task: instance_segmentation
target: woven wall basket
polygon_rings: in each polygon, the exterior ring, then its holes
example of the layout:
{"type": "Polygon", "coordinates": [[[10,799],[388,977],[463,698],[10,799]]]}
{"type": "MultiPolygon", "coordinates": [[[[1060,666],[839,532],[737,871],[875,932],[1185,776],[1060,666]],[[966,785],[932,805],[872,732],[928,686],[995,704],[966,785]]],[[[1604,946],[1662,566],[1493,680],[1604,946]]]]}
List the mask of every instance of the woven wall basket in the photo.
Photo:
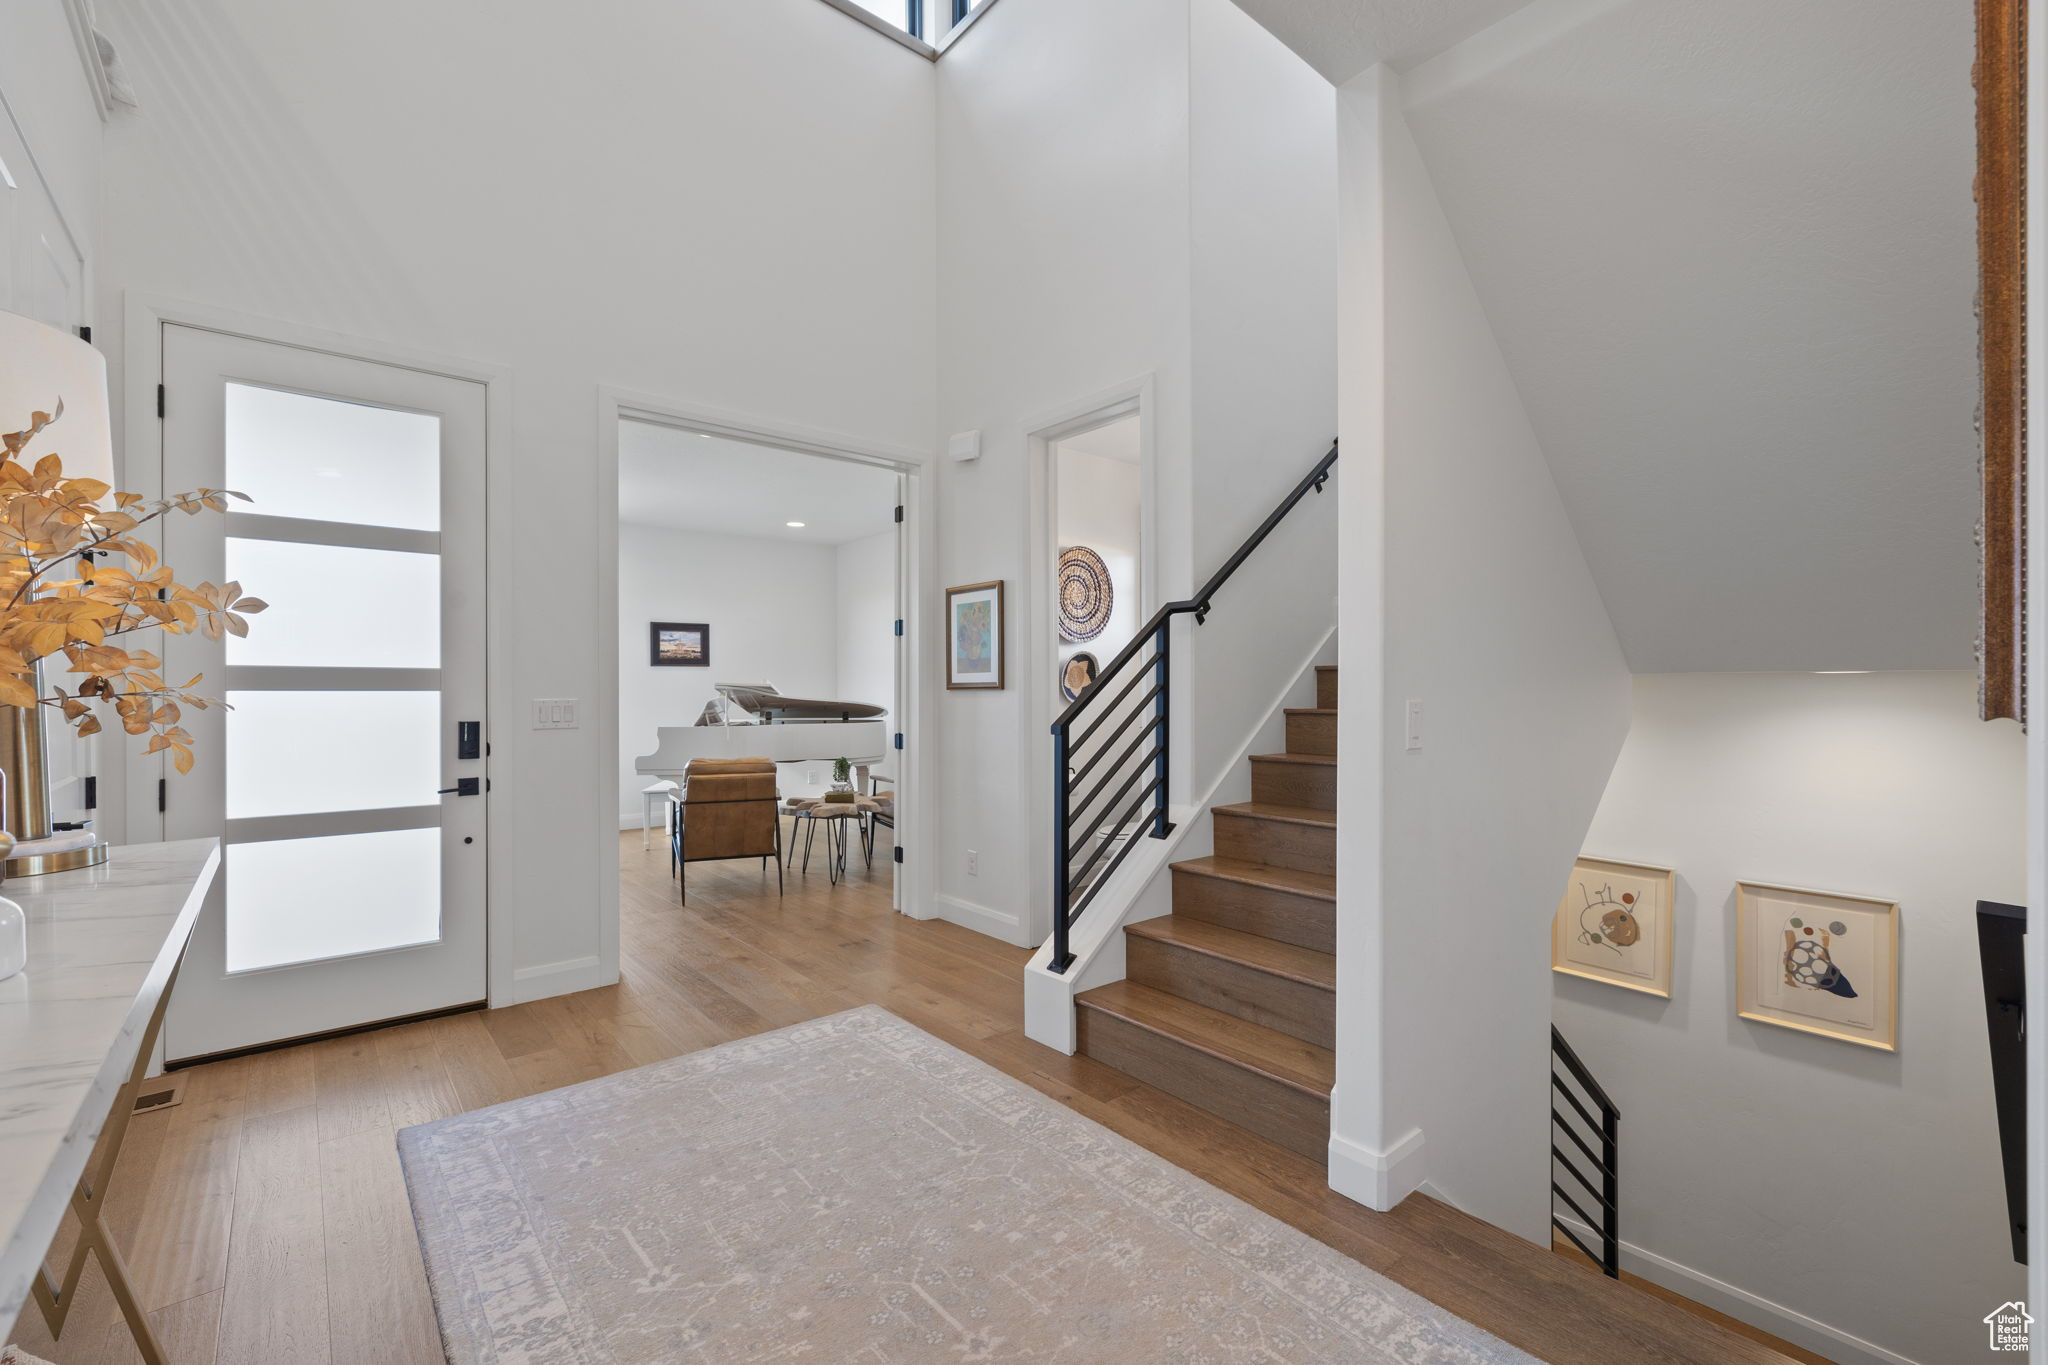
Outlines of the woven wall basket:
{"type": "Polygon", "coordinates": [[[1063,640],[1078,642],[1094,639],[1107,627],[1113,611],[1114,593],[1109,573],[1100,555],[1086,546],[1072,546],[1061,552],[1058,567],[1058,605],[1060,634],[1063,640]]]}

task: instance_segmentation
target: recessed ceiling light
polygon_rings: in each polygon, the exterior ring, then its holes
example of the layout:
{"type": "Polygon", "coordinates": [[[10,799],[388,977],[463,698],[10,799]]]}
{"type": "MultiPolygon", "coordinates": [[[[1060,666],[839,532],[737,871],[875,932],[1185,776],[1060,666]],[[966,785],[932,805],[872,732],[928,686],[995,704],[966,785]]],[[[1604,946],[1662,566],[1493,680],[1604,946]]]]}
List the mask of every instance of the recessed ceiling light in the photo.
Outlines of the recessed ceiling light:
{"type": "Polygon", "coordinates": [[[790,521],[785,523],[788,528],[800,529],[805,527],[806,523],[799,521],[790,521]]]}

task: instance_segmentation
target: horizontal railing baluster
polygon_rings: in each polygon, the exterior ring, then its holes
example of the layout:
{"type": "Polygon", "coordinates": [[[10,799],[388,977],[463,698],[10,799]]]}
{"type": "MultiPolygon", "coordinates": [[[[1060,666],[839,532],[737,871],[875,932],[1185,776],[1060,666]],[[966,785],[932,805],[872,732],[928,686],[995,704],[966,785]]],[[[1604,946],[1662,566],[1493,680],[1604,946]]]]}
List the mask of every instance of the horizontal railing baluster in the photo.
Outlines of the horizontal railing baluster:
{"type": "MultiPolygon", "coordinates": [[[[1070,748],[1077,749],[1085,746],[1095,730],[1114,716],[1135,687],[1145,680],[1146,674],[1142,671],[1134,672],[1117,695],[1103,704],[1104,711],[1070,742],[1070,748]]],[[[1099,676],[1089,689],[1090,693],[1102,684],[1103,679],[1099,676]]]]}
{"type": "MultiPolygon", "coordinates": [[[[1128,761],[1136,755],[1141,745],[1152,744],[1155,750],[1162,741],[1154,722],[1134,735],[1130,743],[1105,772],[1095,789],[1070,803],[1070,821],[1079,818],[1125,767],[1128,761]]],[[[1081,778],[1078,774],[1069,788],[1080,786],[1081,778]]],[[[1144,761],[1151,762],[1152,752],[1147,752],[1144,761]]]]}
{"type": "Polygon", "coordinates": [[[1598,1154],[1553,1100],[1550,1112],[1553,1130],[1565,1134],[1601,1177],[1598,1186],[1554,1140],[1549,1144],[1554,1164],[1551,1186],[1553,1197],[1552,1224],[1609,1277],[1619,1278],[1618,1108],[1556,1028],[1551,1029],[1553,1061],[1560,1062],[1598,1112],[1597,1118],[1554,1068],[1550,1074],[1551,1090],[1563,1098],[1601,1146],[1598,1154]],[[1588,1213],[1556,1179],[1555,1166],[1562,1166],[1592,1199],[1602,1214],[1597,1218],[1588,1213]],[[1556,1212],[1556,1201],[1562,1201],[1599,1240],[1599,1252],[1588,1246],[1556,1212]]]}
{"type": "Polygon", "coordinates": [[[1118,738],[1134,723],[1141,718],[1152,719],[1146,709],[1162,689],[1156,686],[1132,704],[1130,712],[1123,721],[1103,742],[1094,754],[1070,779],[1070,787],[1083,781],[1091,770],[1108,754],[1118,738]]]}
{"type": "MultiPolygon", "coordinates": [[[[1136,781],[1145,775],[1145,767],[1135,768],[1114,795],[1102,807],[1095,819],[1073,844],[1084,847],[1100,828],[1107,815],[1128,792],[1136,781]]],[[[1092,795],[1077,809],[1084,809],[1094,799],[1092,795]]]]}
{"type": "MultiPolygon", "coordinates": [[[[1114,840],[1116,830],[1112,829],[1106,839],[1073,876],[1069,884],[1070,889],[1085,881],[1089,870],[1095,862],[1099,861],[1108,845],[1108,840],[1114,840]]],[[[1153,783],[1147,785],[1124,811],[1115,828],[1120,828],[1154,791],[1157,785],[1156,777],[1153,783]]]]}

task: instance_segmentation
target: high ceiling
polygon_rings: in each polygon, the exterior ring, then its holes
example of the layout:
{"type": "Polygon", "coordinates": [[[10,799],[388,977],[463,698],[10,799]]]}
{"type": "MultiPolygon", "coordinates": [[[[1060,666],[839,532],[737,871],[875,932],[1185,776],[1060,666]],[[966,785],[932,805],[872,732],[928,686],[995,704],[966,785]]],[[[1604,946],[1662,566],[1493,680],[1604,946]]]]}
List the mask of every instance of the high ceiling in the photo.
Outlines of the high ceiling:
{"type": "Polygon", "coordinates": [[[1238,6],[1335,84],[1342,84],[1374,64],[1384,62],[1400,69],[1433,56],[1531,2],[1527,0],[1237,0],[1238,6]]]}
{"type": "Polygon", "coordinates": [[[1635,672],[1970,668],[1974,638],[1975,398],[1972,21],[1969,5],[1848,0],[1542,0],[1515,20],[1408,74],[1409,121],[1635,672]]]}
{"type": "Polygon", "coordinates": [[[713,437],[675,428],[628,420],[620,423],[619,497],[621,521],[666,528],[781,540],[792,544],[835,545],[887,531],[893,526],[897,476],[890,470],[713,437]],[[791,520],[805,523],[800,529],[785,525],[791,520]]]}

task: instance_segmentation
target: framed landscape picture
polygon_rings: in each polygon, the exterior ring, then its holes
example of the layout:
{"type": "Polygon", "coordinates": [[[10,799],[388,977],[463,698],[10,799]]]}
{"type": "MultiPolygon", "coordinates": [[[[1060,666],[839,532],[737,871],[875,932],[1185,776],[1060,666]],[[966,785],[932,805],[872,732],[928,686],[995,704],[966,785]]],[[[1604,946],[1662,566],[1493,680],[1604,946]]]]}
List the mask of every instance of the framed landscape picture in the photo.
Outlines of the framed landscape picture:
{"type": "Polygon", "coordinates": [[[650,626],[650,665],[666,667],[709,667],[709,626],[701,623],[652,622],[650,626]]]}
{"type": "Polygon", "coordinates": [[[1741,1018],[1818,1034],[1889,1051],[1897,1051],[1899,906],[1884,900],[1739,881],[1736,912],[1736,1009],[1741,1018]]]}
{"type": "Polygon", "coordinates": [[[1005,684],[1003,581],[999,580],[948,589],[946,617],[947,640],[947,687],[952,690],[979,689],[1001,690],[1005,684]]]}
{"type": "Polygon", "coordinates": [[[1665,998],[1671,995],[1673,962],[1673,912],[1674,872],[1665,868],[1583,857],[1577,860],[1553,923],[1553,970],[1665,998]]]}

